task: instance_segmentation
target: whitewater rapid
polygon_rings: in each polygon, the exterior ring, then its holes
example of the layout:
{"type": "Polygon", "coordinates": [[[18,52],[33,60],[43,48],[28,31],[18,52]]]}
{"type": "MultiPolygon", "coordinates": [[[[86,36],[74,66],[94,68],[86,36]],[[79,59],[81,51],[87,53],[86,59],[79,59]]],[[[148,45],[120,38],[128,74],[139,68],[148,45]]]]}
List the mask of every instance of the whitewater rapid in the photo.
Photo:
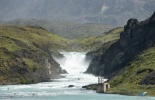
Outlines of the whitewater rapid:
{"type": "Polygon", "coordinates": [[[53,57],[60,65],[62,68],[68,72],[66,74],[62,74],[62,76],[64,76],[64,78],[58,79],[51,79],[51,82],[44,82],[36,84],[22,85],[8,85],[0,86],[0,99],[1,100],[1,98],[16,98],[15,100],[18,98],[25,98],[51,96],[73,95],[88,94],[94,93],[94,91],[90,91],[82,89],[81,87],[85,85],[96,83],[97,83],[97,77],[96,77],[93,75],[84,73],[88,67],[90,63],[90,61],[86,60],[86,53],[67,52],[61,52],[61,53],[63,56],[63,58],[59,58],[53,57]],[[68,86],[70,85],[74,85],[74,87],[70,88],[68,86]]]}
{"type": "MultiPolygon", "coordinates": [[[[54,58],[60,65],[60,66],[68,72],[68,74],[63,74],[61,75],[65,77],[61,79],[51,79],[51,82],[44,82],[36,84],[20,85],[1,85],[0,88],[0,100],[104,100],[137,100],[137,97],[135,96],[125,96],[110,94],[99,94],[94,91],[90,90],[86,90],[81,88],[84,84],[85,85],[96,83],[98,78],[90,74],[86,74],[84,73],[88,67],[90,63],[90,61],[86,60],[86,53],[66,52],[61,52],[61,53],[63,56],[63,58],[59,58],[59,59],[55,57],[54,58]],[[74,85],[74,87],[70,88],[68,86],[70,85],[74,85]]],[[[149,97],[145,98],[142,98],[147,100],[149,99],[154,100],[155,100],[155,98],[153,97],[149,97]]]]}
{"type": "Polygon", "coordinates": [[[55,60],[59,63],[61,68],[67,71],[67,74],[63,74],[61,75],[65,77],[66,78],[60,79],[56,79],[62,82],[63,84],[70,85],[74,85],[76,87],[81,87],[85,85],[97,83],[98,79],[96,76],[89,74],[84,73],[87,69],[90,63],[90,61],[86,59],[86,53],[69,52],[61,52],[61,53],[63,56],[63,58],[58,58],[54,57],[55,60]]]}

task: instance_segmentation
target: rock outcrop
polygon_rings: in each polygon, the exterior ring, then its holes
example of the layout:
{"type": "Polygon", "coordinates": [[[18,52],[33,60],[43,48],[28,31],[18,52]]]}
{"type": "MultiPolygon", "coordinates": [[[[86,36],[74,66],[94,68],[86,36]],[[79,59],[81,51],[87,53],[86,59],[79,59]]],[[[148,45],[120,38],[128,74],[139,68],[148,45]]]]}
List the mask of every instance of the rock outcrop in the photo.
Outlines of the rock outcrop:
{"type": "Polygon", "coordinates": [[[95,57],[92,61],[87,71],[87,73],[92,73],[96,75],[100,75],[106,77],[110,77],[114,75],[120,70],[125,67],[128,63],[129,62],[133,60],[135,56],[139,54],[141,52],[151,47],[155,44],[155,12],[150,18],[144,21],[140,22],[139,23],[137,19],[129,19],[127,23],[128,24],[124,26],[124,33],[123,31],[120,35],[120,39],[109,47],[108,49],[104,51],[105,50],[101,51],[104,52],[103,54],[95,57]]]}
{"type": "Polygon", "coordinates": [[[154,85],[155,83],[155,72],[153,72],[149,74],[144,77],[139,83],[141,85],[154,85]]]}

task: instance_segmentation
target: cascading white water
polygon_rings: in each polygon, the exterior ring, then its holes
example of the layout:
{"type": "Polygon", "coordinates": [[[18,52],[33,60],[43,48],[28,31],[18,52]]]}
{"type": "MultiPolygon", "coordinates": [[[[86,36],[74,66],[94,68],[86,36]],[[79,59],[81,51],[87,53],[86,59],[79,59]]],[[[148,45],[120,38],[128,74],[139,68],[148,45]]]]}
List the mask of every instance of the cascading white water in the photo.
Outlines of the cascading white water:
{"type": "MultiPolygon", "coordinates": [[[[81,86],[90,84],[95,83],[97,83],[97,80],[98,78],[90,74],[85,74],[83,73],[87,68],[90,62],[85,59],[85,53],[65,52],[67,53],[63,52],[62,53],[64,56],[64,58],[60,59],[55,58],[56,61],[60,63],[61,67],[67,71],[68,71],[68,74],[64,74],[62,75],[66,77],[61,79],[56,79],[51,82],[44,82],[36,84],[22,85],[5,85],[0,86],[0,100],[63,100],[103,100],[103,98],[109,100],[137,100],[137,97],[128,96],[124,96],[108,94],[98,94],[94,91],[89,90],[81,89],[81,86]],[[74,87],[73,88],[69,88],[68,85],[74,85],[74,87]]],[[[154,100],[155,98],[150,97],[149,99],[150,99],[154,100]]]]}
{"type": "Polygon", "coordinates": [[[69,74],[79,74],[84,72],[88,68],[90,61],[89,61],[85,59],[86,55],[86,53],[82,53],[70,52],[69,53],[65,52],[61,52],[61,55],[62,53],[64,57],[62,59],[58,59],[54,57],[55,60],[60,64],[61,68],[66,70],[69,74]]]}
{"type": "MultiPolygon", "coordinates": [[[[60,65],[60,66],[68,72],[67,74],[63,74],[61,75],[66,77],[59,79],[53,79],[52,82],[44,82],[36,84],[22,85],[16,85],[0,86],[0,100],[4,98],[4,99],[11,100],[50,100],[52,99],[50,97],[55,98],[60,98],[56,100],[61,100],[65,97],[71,96],[70,97],[72,98],[68,100],[72,100],[75,99],[76,96],[83,95],[87,95],[92,96],[90,95],[95,94],[95,91],[93,91],[81,89],[82,86],[91,84],[96,83],[98,78],[93,75],[84,73],[88,67],[90,62],[85,59],[86,55],[86,53],[67,52],[61,52],[61,53],[64,57],[60,59],[59,59],[55,57],[54,58],[60,65]],[[70,88],[69,85],[73,85],[75,87],[70,88]]],[[[77,97],[76,100],[79,100],[77,97]]],[[[67,100],[69,99],[64,99],[67,100]]],[[[53,100],[55,100],[54,98],[53,100]]]]}
{"type": "Polygon", "coordinates": [[[81,87],[81,86],[90,84],[97,83],[97,77],[94,77],[96,76],[90,74],[86,74],[84,73],[88,67],[90,63],[90,61],[86,60],[86,53],[69,52],[68,52],[61,52],[61,54],[65,57],[61,58],[58,58],[54,57],[54,58],[60,65],[62,69],[66,70],[68,74],[64,74],[62,75],[66,77],[62,79],[58,79],[58,80],[67,85],[75,85],[77,87],[81,87]]]}

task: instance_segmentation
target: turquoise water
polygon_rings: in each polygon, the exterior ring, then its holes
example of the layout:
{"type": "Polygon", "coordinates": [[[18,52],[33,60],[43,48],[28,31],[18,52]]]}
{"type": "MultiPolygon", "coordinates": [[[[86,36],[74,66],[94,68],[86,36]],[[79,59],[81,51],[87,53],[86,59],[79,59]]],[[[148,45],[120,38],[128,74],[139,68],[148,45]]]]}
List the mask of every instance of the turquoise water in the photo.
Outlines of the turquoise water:
{"type": "Polygon", "coordinates": [[[53,82],[44,82],[36,84],[22,85],[6,85],[0,86],[0,100],[155,100],[155,97],[143,97],[141,98],[137,96],[127,96],[108,94],[97,94],[95,91],[82,89],[81,87],[85,85],[96,83],[98,78],[90,74],[85,74],[83,73],[87,68],[90,62],[86,60],[85,59],[85,53],[76,53],[73,52],[69,53],[61,53],[65,56],[64,57],[63,59],[57,59],[55,58],[58,63],[60,64],[63,69],[67,70],[68,74],[65,74],[61,75],[66,77],[61,79],[50,80],[53,82]],[[68,86],[70,85],[74,85],[74,87],[70,88],[68,86]]]}
{"type": "Polygon", "coordinates": [[[0,87],[0,100],[155,100],[155,97],[143,97],[141,98],[137,96],[124,96],[120,95],[106,94],[97,94],[95,91],[87,90],[79,88],[70,88],[66,87],[62,88],[55,88],[55,89],[51,87],[52,83],[48,82],[50,83],[41,83],[33,85],[25,85],[3,86],[0,87]]]}
{"type": "Polygon", "coordinates": [[[52,85],[54,83],[50,82],[47,82],[49,83],[42,83],[30,85],[16,85],[0,86],[0,100],[155,100],[155,97],[141,97],[143,98],[136,96],[125,96],[121,95],[107,94],[99,94],[94,91],[82,89],[77,87],[71,88],[66,87],[62,88],[53,88],[52,85]]]}

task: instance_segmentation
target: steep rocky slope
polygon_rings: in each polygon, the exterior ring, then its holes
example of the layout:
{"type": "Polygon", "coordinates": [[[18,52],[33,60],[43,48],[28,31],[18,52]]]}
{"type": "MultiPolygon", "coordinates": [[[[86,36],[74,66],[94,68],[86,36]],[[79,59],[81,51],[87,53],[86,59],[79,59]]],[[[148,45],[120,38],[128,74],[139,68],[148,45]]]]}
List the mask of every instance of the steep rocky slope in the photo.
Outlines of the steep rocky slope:
{"type": "Polygon", "coordinates": [[[19,26],[0,26],[0,84],[22,84],[35,83],[45,81],[50,81],[51,78],[61,78],[60,74],[64,72],[60,67],[58,63],[54,61],[51,55],[53,54],[57,55],[57,51],[60,49],[65,49],[67,46],[67,40],[62,38],[57,35],[51,33],[40,27],[19,26]]]}
{"type": "Polygon", "coordinates": [[[102,52],[106,52],[94,58],[89,67],[87,71],[88,73],[92,73],[96,75],[100,75],[105,77],[109,77],[114,74],[121,69],[125,67],[125,65],[127,65],[129,61],[132,61],[136,55],[137,55],[141,52],[153,46],[155,42],[155,37],[154,39],[155,33],[155,12],[150,18],[144,21],[140,22],[139,23],[137,19],[132,19],[128,20],[127,24],[124,28],[124,32],[121,33],[120,38],[118,41],[113,44],[105,51],[102,52]]]}
{"type": "MultiPolygon", "coordinates": [[[[100,75],[109,78],[108,82],[110,83],[111,87],[107,92],[107,93],[111,93],[127,95],[137,95],[143,91],[144,91],[148,92],[148,96],[149,95],[155,96],[155,44],[155,16],[155,12],[150,18],[144,21],[140,22],[137,21],[137,19],[132,19],[128,20],[127,24],[124,28],[124,32],[121,33],[120,38],[117,42],[113,43],[110,47],[105,48],[103,44],[102,50],[95,52],[95,55],[87,71],[88,73],[92,73],[96,75],[100,75]]],[[[91,87],[96,90],[96,88],[95,84],[91,87]]],[[[90,55],[94,54],[94,52],[91,52],[87,54],[90,55]]]]}
{"type": "Polygon", "coordinates": [[[112,78],[109,81],[111,88],[108,92],[109,93],[123,94],[128,95],[137,95],[141,92],[144,91],[148,92],[147,95],[150,95],[155,96],[155,46],[154,46],[150,48],[146,50],[145,50],[139,54],[139,55],[135,57],[133,61],[129,62],[128,65],[127,65],[112,78]]]}

